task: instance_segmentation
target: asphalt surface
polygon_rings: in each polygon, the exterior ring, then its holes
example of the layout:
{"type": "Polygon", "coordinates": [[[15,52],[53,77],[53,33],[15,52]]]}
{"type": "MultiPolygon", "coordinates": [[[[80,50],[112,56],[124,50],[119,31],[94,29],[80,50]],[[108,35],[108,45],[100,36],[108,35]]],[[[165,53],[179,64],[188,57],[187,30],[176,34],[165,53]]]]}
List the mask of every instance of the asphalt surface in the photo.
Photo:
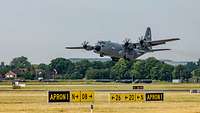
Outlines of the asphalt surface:
{"type": "MultiPolygon", "coordinates": [[[[105,86],[105,89],[95,90],[92,91],[99,92],[190,92],[191,89],[161,89],[149,90],[137,89],[121,90],[108,90],[107,91],[106,86],[122,86],[120,85],[89,85],[91,84],[86,85],[80,84],[81,85],[77,84],[75,85],[46,85],[51,87],[52,86],[56,87],[55,86],[61,87],[59,86],[77,86],[75,87],[80,86],[95,86],[93,87],[98,86],[105,86]]],[[[39,88],[38,90],[36,89],[37,90],[31,89],[1,89],[2,88],[11,87],[13,86],[7,85],[4,85],[0,86],[0,91],[0,92],[3,91],[49,91],[45,89],[44,90],[42,89],[40,90],[39,88]]],[[[29,86],[38,86],[36,85],[26,85],[29,86]]],[[[37,85],[40,86],[42,85],[37,85]]],[[[200,90],[200,89],[196,89],[199,90],[200,90]]],[[[81,88],[80,89],[81,91],[81,88]]]]}
{"type": "MultiPolygon", "coordinates": [[[[190,92],[189,88],[188,90],[94,90],[92,91],[99,92],[190,92]]],[[[4,90],[3,88],[1,91],[0,89],[0,93],[2,91],[39,91],[37,92],[44,91],[49,91],[47,90],[31,90],[17,89],[6,89],[4,90]]]]}

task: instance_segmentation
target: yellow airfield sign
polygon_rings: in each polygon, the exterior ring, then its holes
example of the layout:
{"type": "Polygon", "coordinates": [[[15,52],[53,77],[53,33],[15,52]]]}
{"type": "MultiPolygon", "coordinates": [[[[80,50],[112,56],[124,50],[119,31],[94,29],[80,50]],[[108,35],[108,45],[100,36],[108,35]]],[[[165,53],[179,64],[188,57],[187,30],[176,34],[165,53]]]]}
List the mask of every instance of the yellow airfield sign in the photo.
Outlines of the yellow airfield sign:
{"type": "Polygon", "coordinates": [[[94,102],[94,92],[92,91],[82,91],[81,94],[81,102],[94,102]]]}
{"type": "Polygon", "coordinates": [[[113,102],[141,102],[145,101],[145,94],[143,93],[111,93],[110,96],[110,101],[113,102]]]}
{"type": "Polygon", "coordinates": [[[81,100],[81,92],[79,91],[71,91],[71,93],[70,98],[71,102],[80,102],[81,100]]]}
{"type": "Polygon", "coordinates": [[[70,97],[71,102],[94,102],[94,91],[72,91],[70,97]]]}

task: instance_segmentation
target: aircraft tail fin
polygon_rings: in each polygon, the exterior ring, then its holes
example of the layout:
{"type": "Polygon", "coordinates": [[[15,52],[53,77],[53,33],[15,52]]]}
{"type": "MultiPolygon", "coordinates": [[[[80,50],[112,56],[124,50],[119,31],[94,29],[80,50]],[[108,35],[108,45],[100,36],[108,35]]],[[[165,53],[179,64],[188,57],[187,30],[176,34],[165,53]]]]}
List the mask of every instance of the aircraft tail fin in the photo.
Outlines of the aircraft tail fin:
{"type": "Polygon", "coordinates": [[[151,41],[152,40],[151,37],[152,37],[151,33],[151,29],[152,28],[148,27],[147,28],[144,38],[146,41],[151,41]]]}

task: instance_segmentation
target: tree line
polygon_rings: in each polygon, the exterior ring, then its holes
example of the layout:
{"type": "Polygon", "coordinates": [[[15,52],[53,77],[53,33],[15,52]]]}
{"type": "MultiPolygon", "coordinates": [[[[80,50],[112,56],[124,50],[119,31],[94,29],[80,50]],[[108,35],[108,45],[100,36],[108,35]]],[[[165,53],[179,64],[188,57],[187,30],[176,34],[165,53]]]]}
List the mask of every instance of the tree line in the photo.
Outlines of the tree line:
{"type": "Polygon", "coordinates": [[[189,62],[185,65],[179,65],[175,66],[167,64],[162,61],[160,61],[153,57],[148,58],[144,60],[135,60],[129,61],[122,59],[121,58],[118,62],[108,61],[103,62],[99,61],[90,61],[85,59],[77,62],[72,62],[71,60],[63,58],[58,58],[54,59],[48,64],[40,63],[42,64],[31,64],[26,57],[22,56],[21,57],[17,57],[12,60],[9,65],[1,65],[0,68],[0,75],[3,75],[10,71],[12,71],[16,73],[18,77],[18,78],[27,79],[34,80],[32,79],[37,79],[38,77],[42,77],[45,79],[111,79],[115,80],[128,79],[148,79],[164,81],[172,81],[172,79],[180,79],[186,81],[187,81],[191,78],[199,79],[200,77],[200,59],[197,63],[193,62],[189,62]]]}

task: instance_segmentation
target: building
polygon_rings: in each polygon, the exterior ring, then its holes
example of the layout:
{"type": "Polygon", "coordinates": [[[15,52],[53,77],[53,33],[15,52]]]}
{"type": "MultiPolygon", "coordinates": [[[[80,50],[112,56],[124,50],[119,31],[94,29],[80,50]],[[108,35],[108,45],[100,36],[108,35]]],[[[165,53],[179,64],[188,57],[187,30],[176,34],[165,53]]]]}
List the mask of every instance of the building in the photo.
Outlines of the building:
{"type": "Polygon", "coordinates": [[[5,74],[5,78],[17,78],[17,74],[13,73],[15,72],[10,71],[9,72],[5,74]]]}

